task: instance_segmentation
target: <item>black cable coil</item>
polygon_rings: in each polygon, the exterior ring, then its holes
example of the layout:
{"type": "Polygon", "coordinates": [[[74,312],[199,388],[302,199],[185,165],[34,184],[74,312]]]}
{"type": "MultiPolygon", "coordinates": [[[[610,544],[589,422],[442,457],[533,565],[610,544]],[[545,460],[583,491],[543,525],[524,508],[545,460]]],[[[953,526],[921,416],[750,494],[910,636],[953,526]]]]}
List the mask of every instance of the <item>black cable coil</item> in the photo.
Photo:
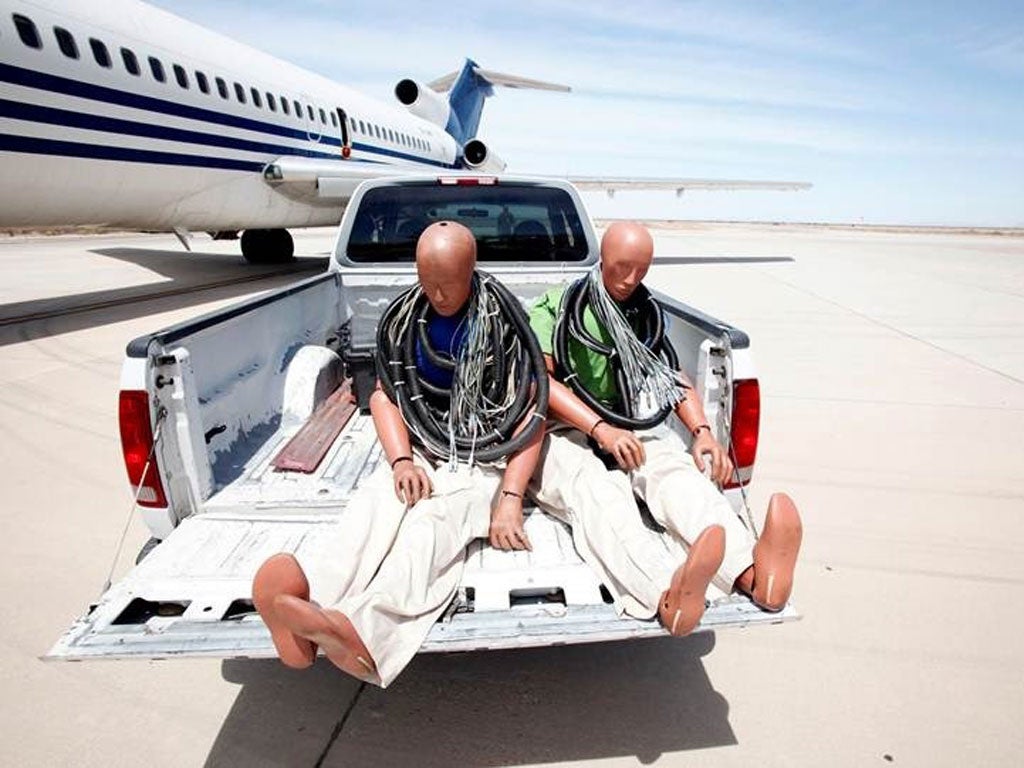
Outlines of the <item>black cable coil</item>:
{"type": "MultiPolygon", "coordinates": [[[[558,379],[569,385],[578,397],[604,420],[618,427],[634,430],[650,428],[662,423],[672,409],[671,405],[662,406],[656,413],[643,418],[635,416],[635,405],[638,401],[638,394],[629,385],[616,349],[591,335],[584,325],[584,313],[591,300],[591,287],[588,278],[584,277],[571,284],[565,291],[556,323],[553,347],[553,355],[558,379]],[[607,358],[612,368],[618,395],[617,403],[606,405],[584,387],[573,365],[569,352],[570,339],[607,358]]],[[[665,334],[664,309],[641,283],[627,301],[619,304],[643,344],[675,370],[679,369],[678,356],[665,334]]]]}
{"type": "MultiPolygon", "coordinates": [[[[456,435],[454,441],[458,459],[489,462],[510,456],[524,447],[543,426],[548,406],[549,382],[543,355],[525,312],[516,297],[496,279],[477,271],[473,279],[473,296],[478,292],[480,280],[487,280],[488,289],[497,301],[499,316],[493,325],[485,363],[482,368],[484,396],[494,406],[500,406],[502,395],[507,389],[510,376],[514,378],[514,398],[510,406],[501,410],[499,417],[484,421],[476,438],[456,435]],[[509,356],[517,337],[520,342],[517,355],[509,356]],[[529,415],[529,423],[516,435],[516,430],[529,415]]],[[[437,458],[449,458],[450,440],[447,413],[451,405],[451,390],[434,385],[420,375],[416,361],[416,344],[432,364],[453,373],[457,362],[452,357],[433,348],[427,335],[425,322],[431,309],[426,296],[421,293],[415,300],[410,324],[401,339],[391,340],[396,316],[409,296],[417,289],[413,286],[390,304],[378,324],[375,357],[377,375],[384,393],[398,406],[410,428],[410,436],[437,458]]]]}

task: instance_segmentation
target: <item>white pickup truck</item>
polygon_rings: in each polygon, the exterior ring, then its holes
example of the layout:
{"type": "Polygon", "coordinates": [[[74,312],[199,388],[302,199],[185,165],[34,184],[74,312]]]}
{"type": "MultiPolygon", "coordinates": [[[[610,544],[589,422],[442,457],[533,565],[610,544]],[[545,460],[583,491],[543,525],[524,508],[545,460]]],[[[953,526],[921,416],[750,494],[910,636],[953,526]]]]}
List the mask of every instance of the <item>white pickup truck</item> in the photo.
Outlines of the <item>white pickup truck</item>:
{"type": "MultiPolygon", "coordinates": [[[[332,557],[326,545],[346,524],[346,505],[355,488],[376,466],[382,455],[365,405],[374,380],[372,354],[377,320],[390,299],[415,279],[413,258],[416,235],[432,220],[453,219],[468,225],[478,238],[480,267],[501,279],[525,303],[553,285],[579,277],[598,260],[598,239],[576,191],[569,183],[512,177],[449,176],[396,178],[367,182],[356,191],[343,218],[328,272],[288,287],[131,341],[122,370],[119,426],[128,473],[142,515],[158,544],[59,639],[48,659],[274,656],[269,634],[251,604],[250,581],[259,564],[274,552],[293,551],[304,557],[332,557]],[[299,450],[310,465],[291,469],[279,457],[303,426],[299,450]],[[362,408],[346,407],[350,390],[362,408]]],[[[568,529],[537,510],[526,519],[533,552],[501,552],[481,540],[470,545],[463,582],[454,601],[429,634],[421,652],[462,651],[603,641],[662,635],[660,624],[617,616],[608,592],[575,552],[568,529]]],[[[738,329],[661,295],[668,317],[668,336],[697,387],[718,440],[731,447],[738,469],[737,483],[725,491],[738,515],[743,513],[742,484],[750,482],[757,444],[759,395],[747,336],[738,329]]],[[[778,615],[761,612],[744,597],[733,595],[713,601],[698,630],[779,622],[797,617],[791,605],[778,615]]]]}

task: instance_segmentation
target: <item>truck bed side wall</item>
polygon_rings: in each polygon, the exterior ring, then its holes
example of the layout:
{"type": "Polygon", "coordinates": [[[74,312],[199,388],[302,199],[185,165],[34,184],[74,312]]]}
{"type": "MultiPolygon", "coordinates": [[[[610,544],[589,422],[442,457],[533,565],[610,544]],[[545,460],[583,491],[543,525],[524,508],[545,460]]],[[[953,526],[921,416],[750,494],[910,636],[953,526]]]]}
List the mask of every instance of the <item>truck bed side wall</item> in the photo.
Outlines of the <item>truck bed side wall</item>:
{"type": "MultiPolygon", "coordinates": [[[[326,273],[263,296],[133,341],[128,348],[128,358],[148,358],[147,387],[155,409],[164,404],[172,414],[186,408],[189,429],[205,444],[213,491],[229,483],[263,442],[276,429],[281,417],[284,382],[289,362],[304,344],[336,345],[335,337],[344,320],[344,303],[338,274],[326,273]],[[180,384],[189,390],[186,398],[172,398],[173,387],[157,387],[155,378],[161,373],[181,376],[180,384]],[[171,363],[170,357],[185,357],[187,365],[171,363]],[[164,366],[174,366],[165,373],[164,366]]],[[[172,492],[171,506],[179,506],[184,500],[174,495],[176,473],[187,473],[170,438],[160,451],[161,465],[172,492]]]]}

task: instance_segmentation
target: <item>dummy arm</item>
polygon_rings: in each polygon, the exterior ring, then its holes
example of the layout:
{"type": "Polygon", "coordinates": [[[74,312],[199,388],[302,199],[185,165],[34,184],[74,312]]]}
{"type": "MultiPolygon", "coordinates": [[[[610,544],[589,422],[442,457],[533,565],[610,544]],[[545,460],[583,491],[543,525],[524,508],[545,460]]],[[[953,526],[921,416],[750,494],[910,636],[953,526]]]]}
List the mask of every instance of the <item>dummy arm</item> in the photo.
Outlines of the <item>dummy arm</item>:
{"type": "Polygon", "coordinates": [[[705,469],[704,454],[710,454],[712,466],[712,479],[721,485],[727,482],[733,471],[733,466],[726,451],[714,437],[701,401],[691,381],[683,371],[679,371],[679,375],[685,387],[685,399],[676,404],[675,413],[694,437],[690,450],[698,469],[703,472],[705,469]]]}
{"type": "MultiPolygon", "coordinates": [[[[549,375],[550,384],[549,405],[549,412],[551,416],[575,428],[593,438],[603,450],[611,454],[616,460],[620,468],[627,470],[635,469],[645,462],[646,457],[642,442],[630,431],[618,428],[606,422],[573,393],[571,389],[549,375]]],[[[553,371],[553,359],[546,354],[545,359],[548,366],[549,374],[553,371]]]]}
{"type": "MultiPolygon", "coordinates": [[[[538,464],[544,436],[544,429],[540,428],[525,446],[509,458],[504,472],[502,484],[496,504],[492,511],[489,535],[490,544],[501,549],[533,549],[523,527],[523,500],[527,486],[538,464]]],[[[516,430],[517,433],[526,427],[534,416],[532,411],[516,430]]]]}
{"type": "Polygon", "coordinates": [[[378,439],[382,446],[386,458],[392,469],[395,492],[399,499],[411,507],[419,501],[428,497],[432,491],[432,484],[425,470],[414,462],[408,429],[399,409],[388,397],[379,386],[370,396],[370,409],[378,439]]]}

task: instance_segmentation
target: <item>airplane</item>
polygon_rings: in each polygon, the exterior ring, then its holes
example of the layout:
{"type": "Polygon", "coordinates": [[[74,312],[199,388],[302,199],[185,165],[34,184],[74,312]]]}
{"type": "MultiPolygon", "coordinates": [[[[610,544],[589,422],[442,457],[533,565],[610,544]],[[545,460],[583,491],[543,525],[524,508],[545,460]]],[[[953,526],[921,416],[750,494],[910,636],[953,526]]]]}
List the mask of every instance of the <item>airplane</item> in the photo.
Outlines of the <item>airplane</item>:
{"type": "MultiPolygon", "coordinates": [[[[567,86],[484,70],[468,58],[460,70],[426,84],[405,78],[395,86],[396,104],[384,103],[138,0],[111,0],[98,4],[61,0],[0,0],[0,159],[5,171],[0,182],[0,227],[96,226],[174,232],[187,249],[193,232],[206,231],[218,238],[240,236],[242,256],[252,264],[291,260],[295,248],[288,228],[336,225],[354,188],[365,179],[414,172],[501,174],[506,164],[477,134],[484,103],[496,86],[569,91],[567,86]]],[[[724,182],[698,179],[577,179],[582,189],[662,189],[709,188],[803,189],[810,185],[797,182],[724,182]]]]}

